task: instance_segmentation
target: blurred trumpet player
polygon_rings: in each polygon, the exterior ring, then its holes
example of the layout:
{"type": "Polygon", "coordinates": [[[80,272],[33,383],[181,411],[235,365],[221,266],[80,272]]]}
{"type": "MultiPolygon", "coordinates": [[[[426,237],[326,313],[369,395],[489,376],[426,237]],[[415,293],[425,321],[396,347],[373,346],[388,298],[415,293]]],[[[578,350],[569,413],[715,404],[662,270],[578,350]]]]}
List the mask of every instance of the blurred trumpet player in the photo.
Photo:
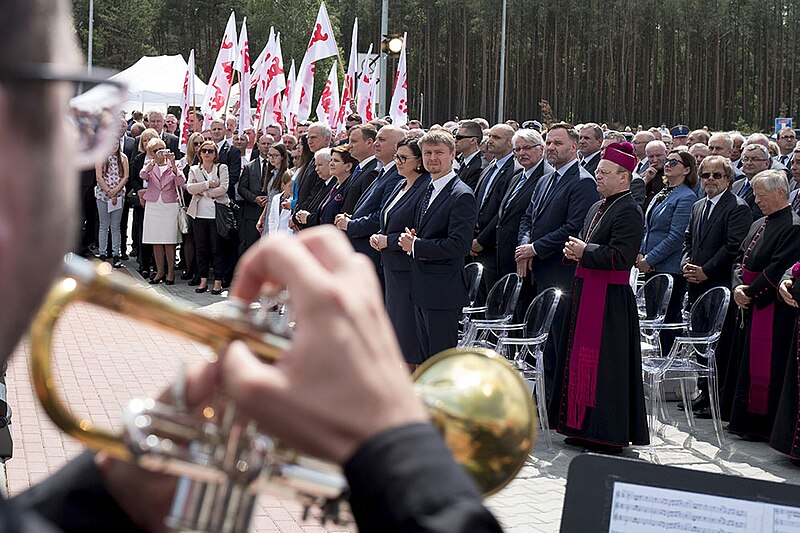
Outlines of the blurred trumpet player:
{"type": "MultiPolygon", "coordinates": [[[[231,296],[247,301],[256,300],[265,282],[286,286],[292,296],[292,305],[304,324],[279,365],[266,366],[242,344],[233,343],[217,362],[187,371],[185,402],[197,408],[217,390],[227,394],[242,410],[290,446],[342,465],[350,487],[350,504],[361,531],[499,531],[499,525],[481,503],[478,490],[462,468],[453,461],[401,367],[403,360],[383,307],[373,263],[353,251],[344,235],[332,228],[316,228],[295,237],[272,237],[246,254],[240,262],[231,296]]],[[[105,133],[102,116],[72,114],[68,120],[51,120],[64,114],[76,87],[89,82],[80,63],[65,0],[10,0],[4,3],[0,81],[0,181],[6,193],[0,196],[0,266],[4,304],[0,310],[0,357],[7,360],[56,275],[76,224],[77,171],[103,160],[118,138],[114,127],[105,133]],[[33,161],[24,179],[19,179],[16,160],[33,161]]],[[[0,499],[0,531],[161,531],[175,486],[174,478],[142,471],[131,465],[87,452],[35,487],[9,500],[0,499]]]]}

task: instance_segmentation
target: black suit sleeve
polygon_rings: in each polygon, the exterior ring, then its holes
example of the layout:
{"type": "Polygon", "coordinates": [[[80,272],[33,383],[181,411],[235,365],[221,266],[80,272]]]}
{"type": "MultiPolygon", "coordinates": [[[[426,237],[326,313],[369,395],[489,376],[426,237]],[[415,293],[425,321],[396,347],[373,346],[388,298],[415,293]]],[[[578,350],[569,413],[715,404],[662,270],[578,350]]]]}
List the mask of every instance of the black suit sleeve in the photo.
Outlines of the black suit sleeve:
{"type": "Polygon", "coordinates": [[[630,190],[633,197],[636,202],[641,205],[644,201],[646,194],[646,185],[643,179],[639,178],[633,178],[631,182],[630,190]]]}
{"type": "Polygon", "coordinates": [[[538,257],[544,259],[554,254],[561,254],[565,243],[570,235],[577,235],[582,227],[584,219],[589,209],[598,199],[595,181],[591,179],[581,179],[575,184],[568,202],[568,213],[564,225],[542,236],[533,243],[534,248],[538,257]]]}
{"type": "Polygon", "coordinates": [[[139,531],[106,490],[100,473],[94,464],[93,454],[85,452],[48,478],[12,499],[10,503],[18,508],[33,511],[65,532],[82,532],[101,531],[130,532],[139,531]]]}
{"type": "MultiPolygon", "coordinates": [[[[684,233],[684,239],[682,251],[682,256],[680,264],[681,271],[685,265],[691,263],[692,248],[693,240],[693,232],[698,208],[698,204],[702,204],[702,200],[695,203],[691,211],[689,221],[686,229],[684,233]]],[[[738,249],[738,244],[734,251],[734,259],[738,249]]]]}
{"type": "Polygon", "coordinates": [[[359,530],[363,532],[436,532],[448,533],[471,532],[501,532],[501,528],[490,512],[482,505],[478,489],[462,468],[453,461],[440,436],[430,424],[419,424],[392,429],[374,437],[364,444],[346,464],[344,469],[351,491],[350,502],[359,530]]]}
{"type": "Polygon", "coordinates": [[[228,160],[227,162],[229,174],[229,184],[228,189],[232,191],[237,189],[241,171],[241,153],[238,148],[231,146],[228,149],[228,160]]]}
{"type": "Polygon", "coordinates": [[[253,168],[253,165],[248,164],[243,167],[240,177],[237,189],[240,196],[250,203],[255,205],[256,194],[251,189],[251,171],[258,172],[258,170],[253,168]]]}
{"type": "Polygon", "coordinates": [[[450,215],[447,237],[443,238],[430,239],[418,237],[414,244],[414,258],[427,261],[445,260],[466,256],[471,248],[472,238],[477,215],[477,206],[474,195],[470,194],[460,194],[455,200],[450,215]]]}

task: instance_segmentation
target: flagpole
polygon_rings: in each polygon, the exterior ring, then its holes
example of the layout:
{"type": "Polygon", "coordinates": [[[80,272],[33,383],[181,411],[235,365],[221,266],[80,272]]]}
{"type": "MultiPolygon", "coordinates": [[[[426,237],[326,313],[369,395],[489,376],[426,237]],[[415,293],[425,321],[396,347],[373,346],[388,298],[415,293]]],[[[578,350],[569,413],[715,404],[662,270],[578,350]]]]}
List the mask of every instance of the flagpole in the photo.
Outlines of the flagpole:
{"type": "MultiPolygon", "coordinates": [[[[225,106],[223,108],[223,113],[225,116],[227,122],[228,105],[232,87],[237,81],[237,75],[238,71],[234,70],[231,83],[229,87],[228,86],[228,91],[225,102],[225,106]]],[[[240,95],[240,101],[241,99],[241,93],[240,95]]],[[[241,107],[241,100],[240,105],[241,107]]]]}

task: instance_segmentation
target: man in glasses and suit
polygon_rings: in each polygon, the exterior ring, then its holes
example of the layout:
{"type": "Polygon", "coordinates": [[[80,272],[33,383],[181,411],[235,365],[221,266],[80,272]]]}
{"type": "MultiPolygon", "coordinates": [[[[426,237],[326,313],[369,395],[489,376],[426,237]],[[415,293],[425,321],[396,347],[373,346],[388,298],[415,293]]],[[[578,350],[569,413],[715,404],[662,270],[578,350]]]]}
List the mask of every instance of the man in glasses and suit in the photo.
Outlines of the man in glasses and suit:
{"type": "Polygon", "coordinates": [[[455,137],[456,143],[456,149],[458,154],[457,159],[459,166],[457,174],[460,179],[475,191],[482,171],[483,154],[479,149],[479,145],[483,137],[483,132],[479,123],[471,120],[465,120],[460,123],[455,137]]]}
{"type": "MultiPolygon", "coordinates": [[[[688,302],[690,306],[705,292],[715,287],[725,287],[731,290],[731,272],[741,244],[752,222],[752,213],[746,202],[731,192],[730,187],[734,180],[734,168],[729,159],[721,156],[707,156],[700,165],[699,175],[706,197],[699,200],[693,205],[684,239],[681,269],[688,282],[688,302]]],[[[716,354],[720,391],[724,390],[736,312],[736,306],[731,303],[716,354]]],[[[692,403],[691,408],[701,417],[710,416],[707,380],[703,379],[698,382],[701,393],[692,403]]]]}

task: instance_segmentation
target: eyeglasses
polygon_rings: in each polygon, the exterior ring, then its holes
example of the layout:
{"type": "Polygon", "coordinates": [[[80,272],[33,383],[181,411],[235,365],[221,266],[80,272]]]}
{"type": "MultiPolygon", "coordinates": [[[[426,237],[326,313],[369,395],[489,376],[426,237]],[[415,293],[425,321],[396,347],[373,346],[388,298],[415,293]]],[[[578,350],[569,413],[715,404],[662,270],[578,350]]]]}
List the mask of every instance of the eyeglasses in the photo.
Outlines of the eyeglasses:
{"type": "Polygon", "coordinates": [[[115,72],[96,68],[94,75],[88,75],[74,67],[50,64],[30,64],[19,66],[9,70],[0,71],[0,80],[7,82],[27,83],[44,82],[56,82],[71,83],[73,87],[67,117],[77,136],[78,145],[74,159],[76,167],[82,170],[93,168],[96,164],[105,160],[112,151],[119,139],[122,104],[128,91],[125,85],[117,81],[109,79],[115,72]]]}
{"type": "Polygon", "coordinates": [[[521,146],[513,148],[512,151],[515,154],[520,152],[521,151],[529,151],[542,146],[541,144],[537,144],[535,145],[525,146],[521,146]]]}
{"type": "Polygon", "coordinates": [[[404,156],[395,154],[394,159],[396,161],[401,164],[405,164],[408,160],[412,158],[416,158],[416,156],[404,156]]]}
{"type": "Polygon", "coordinates": [[[710,179],[719,180],[723,179],[726,176],[722,173],[718,172],[704,172],[700,173],[700,175],[701,180],[706,180],[710,179]]]}
{"type": "Polygon", "coordinates": [[[796,136],[792,135],[783,135],[778,137],[779,140],[796,140],[796,136]]]}
{"type": "Polygon", "coordinates": [[[204,148],[199,151],[202,153],[207,154],[211,154],[215,153],[215,150],[212,148],[204,148]]]}
{"type": "Polygon", "coordinates": [[[472,138],[478,139],[480,137],[472,135],[462,135],[456,134],[455,136],[455,140],[460,140],[472,138]]]}
{"type": "Polygon", "coordinates": [[[664,160],[664,167],[669,167],[674,166],[680,164],[685,166],[682,160],[678,159],[669,158],[664,160]]]}
{"type": "Polygon", "coordinates": [[[768,161],[768,158],[760,158],[746,157],[742,157],[742,159],[741,159],[743,163],[758,162],[764,162],[768,161]]]}
{"type": "Polygon", "coordinates": [[[202,145],[202,141],[197,141],[199,142],[193,142],[192,145],[194,146],[198,146],[202,145]]]}

